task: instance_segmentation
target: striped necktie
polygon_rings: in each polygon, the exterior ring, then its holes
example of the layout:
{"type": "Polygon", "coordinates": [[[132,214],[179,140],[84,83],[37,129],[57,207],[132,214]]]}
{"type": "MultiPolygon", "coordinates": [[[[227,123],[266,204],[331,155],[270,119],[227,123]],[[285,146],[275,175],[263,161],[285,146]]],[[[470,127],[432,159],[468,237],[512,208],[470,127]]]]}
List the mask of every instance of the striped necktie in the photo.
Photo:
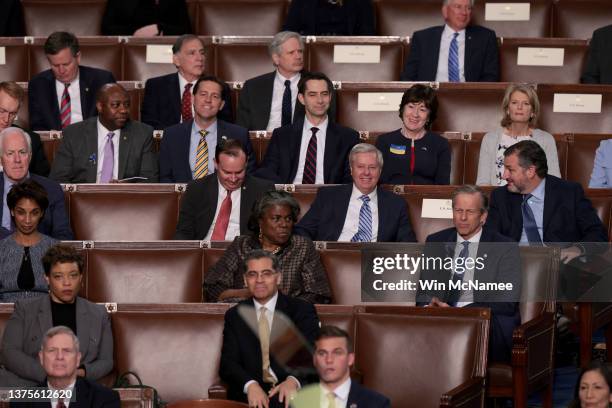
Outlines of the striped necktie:
{"type": "Polygon", "coordinates": [[[459,64],[458,49],[458,43],[457,38],[460,33],[454,33],[450,45],[449,49],[448,64],[448,70],[449,82],[460,82],[459,64]]]}
{"type": "Polygon", "coordinates": [[[316,182],[317,162],[317,139],[316,134],[319,129],[316,126],[311,128],[312,135],[309,141],[307,148],[302,181],[302,184],[313,184],[316,182]]]}
{"type": "Polygon", "coordinates": [[[200,140],[197,147],[195,167],[194,175],[194,179],[198,179],[208,175],[208,160],[209,156],[208,149],[208,145],[205,137],[210,133],[206,130],[199,130],[200,140]]]}
{"type": "Polygon", "coordinates": [[[362,203],[359,215],[359,219],[358,230],[351,240],[351,242],[371,242],[372,238],[372,215],[371,210],[369,205],[370,199],[368,195],[363,195],[358,199],[362,200],[362,203]]]}
{"type": "Polygon", "coordinates": [[[60,114],[61,128],[63,129],[71,124],[71,99],[68,90],[70,83],[66,83],[64,91],[62,94],[60,110],[60,114]]]}

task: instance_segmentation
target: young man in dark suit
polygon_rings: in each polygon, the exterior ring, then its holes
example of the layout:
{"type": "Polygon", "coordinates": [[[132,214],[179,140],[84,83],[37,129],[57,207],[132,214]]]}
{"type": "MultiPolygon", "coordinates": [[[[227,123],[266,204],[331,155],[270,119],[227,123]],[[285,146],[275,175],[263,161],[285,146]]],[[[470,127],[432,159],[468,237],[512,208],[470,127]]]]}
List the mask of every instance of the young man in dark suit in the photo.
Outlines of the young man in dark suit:
{"type": "Polygon", "coordinates": [[[326,75],[312,72],[303,74],[298,85],[298,100],[305,108],[305,118],[288,125],[275,129],[260,167],[254,175],[282,184],[337,184],[351,181],[348,161],[348,155],[352,147],[360,141],[358,131],[333,123],[328,115],[334,86],[326,75]]]}
{"type": "Polygon", "coordinates": [[[44,45],[44,51],[51,68],[38,74],[31,79],[28,85],[28,96],[30,129],[35,130],[61,130],[70,125],[96,115],[96,108],[95,97],[98,90],[103,84],[116,82],[111,72],[96,68],[79,65],[81,55],[78,40],[73,34],[66,32],[54,32],[47,39],[44,45]]]}
{"type": "Polygon", "coordinates": [[[410,51],[403,70],[399,80],[406,81],[470,82],[499,82],[499,59],[496,35],[494,31],[480,26],[470,25],[471,16],[474,0],[443,0],[442,13],[446,23],[444,26],[436,26],[415,32],[411,40],[410,51]]]}
{"type": "Polygon", "coordinates": [[[255,158],[247,129],[227,122],[218,118],[219,113],[225,104],[225,83],[213,76],[201,76],[195,83],[193,90],[193,100],[194,118],[170,127],[165,130],[160,149],[160,183],[184,183],[201,178],[213,173],[215,169],[214,163],[209,157],[217,145],[228,139],[235,139],[241,142],[247,154],[247,173],[253,173],[255,166],[255,158]]]}
{"type": "Polygon", "coordinates": [[[324,187],[318,189],[316,197],[309,210],[295,227],[295,233],[309,237],[314,241],[388,242],[417,242],[410,224],[406,204],[402,198],[377,186],[383,163],[382,153],[372,144],[361,143],[354,146],[349,155],[352,184],[324,187]]]}
{"type": "Polygon", "coordinates": [[[315,350],[313,361],[319,376],[319,384],[305,387],[300,391],[291,403],[292,408],[309,408],[325,406],[332,407],[363,408],[390,408],[390,402],[388,398],[374,391],[365,388],[350,378],[350,371],[355,359],[352,341],[346,331],[334,326],[322,326],[315,342],[315,350]],[[327,401],[327,406],[322,402],[327,401]]]}
{"type": "Polygon", "coordinates": [[[319,321],[313,305],[301,300],[289,297],[279,292],[278,287],[282,278],[276,256],[264,250],[255,250],[245,259],[244,282],[252,297],[240,303],[226,312],[219,375],[228,385],[228,399],[246,402],[252,407],[288,407],[290,400],[312,372],[310,351],[319,330],[319,321]]]}

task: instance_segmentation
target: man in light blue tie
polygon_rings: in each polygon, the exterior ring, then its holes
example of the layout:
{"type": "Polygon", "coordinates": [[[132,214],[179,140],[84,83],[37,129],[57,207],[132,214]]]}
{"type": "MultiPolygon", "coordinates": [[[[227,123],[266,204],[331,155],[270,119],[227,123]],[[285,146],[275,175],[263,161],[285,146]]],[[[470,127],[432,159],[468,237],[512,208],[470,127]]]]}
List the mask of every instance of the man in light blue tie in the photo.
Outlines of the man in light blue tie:
{"type": "Polygon", "coordinates": [[[494,82],[499,81],[499,61],[497,39],[494,31],[480,26],[470,25],[471,15],[475,0],[443,0],[442,13],[445,20],[445,25],[432,27],[415,32],[410,42],[410,51],[400,78],[404,81],[472,82],[494,82]]]}

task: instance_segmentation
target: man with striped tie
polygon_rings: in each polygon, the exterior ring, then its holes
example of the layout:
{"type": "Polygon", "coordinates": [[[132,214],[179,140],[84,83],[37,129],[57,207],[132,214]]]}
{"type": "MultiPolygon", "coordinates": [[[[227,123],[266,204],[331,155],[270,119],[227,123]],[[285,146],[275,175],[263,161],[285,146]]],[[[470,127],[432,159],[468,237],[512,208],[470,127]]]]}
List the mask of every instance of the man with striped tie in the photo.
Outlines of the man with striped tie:
{"type": "Polygon", "coordinates": [[[244,147],[247,154],[247,173],[251,173],[255,166],[255,160],[247,129],[224,121],[217,117],[225,103],[226,91],[224,82],[214,76],[202,76],[195,83],[193,87],[193,102],[194,118],[170,127],[165,130],[160,149],[160,181],[170,183],[186,183],[192,180],[197,180],[215,172],[216,168],[212,157],[218,144],[227,139],[235,139],[240,141],[244,147]]]}
{"type": "Polygon", "coordinates": [[[411,40],[410,52],[399,80],[406,81],[470,82],[499,82],[499,60],[497,40],[495,32],[482,26],[470,25],[471,15],[475,0],[443,0],[442,13],[446,23],[444,26],[436,26],[415,32],[411,40]]]}
{"type": "Polygon", "coordinates": [[[29,121],[31,130],[62,130],[69,125],[96,115],[96,93],[101,86],[107,83],[115,83],[115,78],[111,72],[104,70],[80,65],[81,54],[78,40],[72,33],[64,32],[54,32],[47,39],[44,45],[44,52],[51,68],[36,75],[30,81],[28,87],[29,121]]]}
{"type": "Polygon", "coordinates": [[[353,146],[349,156],[350,167],[353,183],[319,188],[314,201],[309,210],[294,228],[296,234],[306,236],[316,241],[386,242],[417,242],[409,221],[406,204],[402,198],[377,186],[383,164],[382,153],[373,145],[363,143],[353,146]]]}

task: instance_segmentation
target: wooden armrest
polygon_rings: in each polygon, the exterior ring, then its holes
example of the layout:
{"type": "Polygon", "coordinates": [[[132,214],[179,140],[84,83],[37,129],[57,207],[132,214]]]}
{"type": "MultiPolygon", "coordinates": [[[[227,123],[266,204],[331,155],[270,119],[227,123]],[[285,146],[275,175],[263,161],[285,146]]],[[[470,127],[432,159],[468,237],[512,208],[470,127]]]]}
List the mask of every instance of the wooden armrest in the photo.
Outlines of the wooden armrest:
{"type": "Polygon", "coordinates": [[[478,408],[483,406],[485,395],[485,379],[482,377],[476,377],[465,382],[446,393],[442,395],[440,402],[440,407],[448,408],[453,407],[460,407],[464,408],[471,407],[478,408]]]}
{"type": "Polygon", "coordinates": [[[227,385],[220,380],[216,380],[208,389],[208,397],[211,399],[227,399],[227,385]]]}

